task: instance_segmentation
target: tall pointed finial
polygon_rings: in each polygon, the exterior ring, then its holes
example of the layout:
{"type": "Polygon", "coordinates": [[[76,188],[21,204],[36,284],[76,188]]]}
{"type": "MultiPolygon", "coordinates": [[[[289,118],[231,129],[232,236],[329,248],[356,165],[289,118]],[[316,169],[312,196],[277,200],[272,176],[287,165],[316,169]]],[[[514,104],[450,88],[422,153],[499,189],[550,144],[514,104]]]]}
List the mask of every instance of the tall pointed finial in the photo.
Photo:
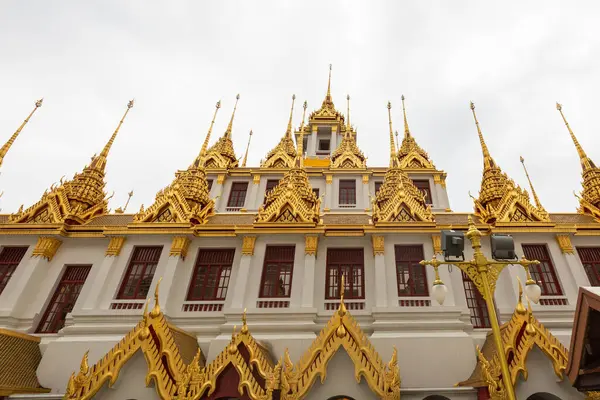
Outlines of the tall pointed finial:
{"type": "Polygon", "coordinates": [[[246,315],[247,309],[245,308],[242,315],[242,327],[240,333],[245,334],[249,333],[248,332],[247,319],[246,315]]]}
{"type": "Polygon", "coordinates": [[[159,303],[159,287],[162,280],[162,276],[161,278],[159,278],[155,287],[154,297],[155,303],[153,310],[149,313],[152,318],[156,318],[159,315],[161,311],[159,303]]]}
{"type": "Polygon", "coordinates": [[[534,200],[538,209],[542,210],[544,209],[536,193],[532,183],[526,167],[524,158],[520,155],[520,162],[522,163],[526,176],[527,177],[534,200]]]}
{"type": "Polygon", "coordinates": [[[340,302],[342,305],[344,301],[345,287],[345,276],[342,272],[341,280],[340,293],[340,302]]]}
{"type": "Polygon", "coordinates": [[[253,131],[251,130],[250,129],[249,136],[247,146],[243,160],[242,165],[242,167],[246,167],[247,160],[249,149],[250,144],[252,135],[253,135],[253,131]]]}
{"type": "Polygon", "coordinates": [[[400,142],[398,136],[398,132],[396,129],[395,133],[396,141],[396,146],[398,153],[400,148],[399,145],[400,142]]]}
{"type": "Polygon", "coordinates": [[[559,111],[574,143],[577,151],[580,158],[583,169],[586,170],[592,166],[587,162],[588,158],[585,152],[578,141],[568,122],[567,121],[565,116],[562,111],[562,105],[557,102],[556,105],[557,110],[559,111]]]}
{"type": "Polygon", "coordinates": [[[471,100],[470,107],[472,111],[476,125],[477,130],[482,150],[484,158],[484,167],[488,168],[493,166],[493,161],[485,142],[476,116],[474,103],[471,100]]]}
{"type": "Polygon", "coordinates": [[[40,99],[35,102],[35,106],[34,108],[23,122],[4,145],[0,149],[0,166],[2,165],[3,159],[23,128],[28,122],[37,109],[42,106],[43,100],[44,99],[40,99]]]}
{"type": "Polygon", "coordinates": [[[394,141],[394,136],[392,124],[391,111],[391,102],[388,101],[387,107],[388,109],[389,128],[390,140],[390,168],[397,167],[398,163],[396,154],[396,147],[394,141]]]}
{"type": "Polygon", "coordinates": [[[90,165],[90,168],[94,168],[103,171],[105,167],[108,154],[125,119],[128,113],[134,104],[134,100],[130,100],[127,105],[127,108],[111,137],[104,147],[102,151],[98,157],[94,157],[90,165]]]}
{"type": "Polygon", "coordinates": [[[214,123],[219,109],[220,109],[221,105],[221,101],[220,100],[216,103],[215,110],[215,111],[213,115],[213,118],[211,122],[205,139],[200,152],[198,159],[204,158],[206,155],[214,123]]]}
{"type": "Polygon", "coordinates": [[[236,96],[236,100],[233,111],[231,117],[231,118],[224,136],[228,138],[231,138],[232,128],[232,126],[237,106],[240,96],[238,93],[236,96]]]}
{"type": "Polygon", "coordinates": [[[303,104],[303,113],[301,125],[300,130],[300,135],[298,140],[297,149],[297,161],[296,165],[301,168],[304,166],[304,156],[303,154],[304,150],[303,146],[305,125],[304,127],[305,116],[307,107],[307,103],[306,100],[303,104]]]}
{"type": "Polygon", "coordinates": [[[331,90],[330,92],[331,84],[331,80],[332,68],[332,64],[330,64],[329,67],[328,88],[327,89],[327,98],[331,99],[331,90]]]}
{"type": "MultiPolygon", "coordinates": [[[[130,201],[130,200],[134,193],[133,190],[128,193],[128,198],[124,207],[122,208],[120,208],[120,207],[115,210],[115,213],[121,214],[125,212],[130,201]]],[[[61,179],[61,185],[62,183],[62,177],[61,179]]]]}
{"type": "Polygon", "coordinates": [[[410,133],[409,126],[407,120],[407,116],[405,108],[405,99],[404,95],[401,96],[403,112],[404,120],[404,129],[405,137],[410,137],[410,133]]]}
{"type": "Polygon", "coordinates": [[[348,93],[347,98],[347,113],[346,130],[346,134],[349,138],[351,136],[351,132],[350,115],[350,96],[348,93]]]}
{"type": "Polygon", "coordinates": [[[286,132],[286,136],[287,138],[291,138],[292,136],[292,122],[294,106],[296,97],[295,94],[292,97],[292,102],[288,124],[286,132]]]}

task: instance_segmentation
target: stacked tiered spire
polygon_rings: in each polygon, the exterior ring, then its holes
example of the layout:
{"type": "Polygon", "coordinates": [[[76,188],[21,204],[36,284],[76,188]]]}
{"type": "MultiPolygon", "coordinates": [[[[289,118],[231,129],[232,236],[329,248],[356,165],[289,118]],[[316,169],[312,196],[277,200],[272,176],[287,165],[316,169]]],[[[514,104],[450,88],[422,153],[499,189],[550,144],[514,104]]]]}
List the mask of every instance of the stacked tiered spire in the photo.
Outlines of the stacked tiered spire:
{"type": "Polygon", "coordinates": [[[326,95],[322,103],[321,108],[317,110],[312,112],[309,117],[309,121],[312,122],[316,120],[325,121],[334,121],[339,122],[342,129],[344,128],[344,118],[343,114],[336,110],[333,101],[331,94],[331,78],[332,66],[330,63],[329,69],[329,73],[327,90],[326,95]]]}
{"type": "Polygon", "coordinates": [[[434,218],[430,206],[426,205],[424,196],[414,184],[405,171],[400,166],[394,141],[394,134],[392,126],[391,109],[391,103],[388,102],[389,135],[390,139],[390,164],[381,187],[376,194],[376,198],[372,199],[372,205],[373,209],[372,220],[375,225],[382,224],[389,224],[409,222],[433,222],[434,218]]]}
{"type": "Polygon", "coordinates": [[[400,161],[400,168],[423,169],[435,169],[435,167],[429,158],[428,154],[417,144],[413,136],[412,136],[409,128],[405,106],[405,97],[401,95],[404,120],[404,137],[401,145],[398,151],[398,157],[400,161]]]}
{"type": "Polygon", "coordinates": [[[492,224],[498,222],[549,222],[549,216],[545,209],[533,206],[530,201],[528,193],[515,184],[499,167],[491,156],[483,137],[477,118],[475,111],[475,106],[471,101],[470,105],[474,118],[482,150],[484,167],[479,198],[474,199],[475,207],[475,213],[486,223],[492,224]]]}
{"type": "Polygon", "coordinates": [[[276,147],[269,152],[265,161],[261,164],[261,168],[292,168],[297,157],[297,153],[292,136],[292,121],[295,99],[295,94],[292,97],[292,103],[287,128],[285,134],[276,147]]]}
{"type": "Polygon", "coordinates": [[[104,191],[105,184],[104,179],[106,162],[110,150],[127,114],[134,104],[133,100],[128,103],[126,111],[108,142],[98,156],[94,155],[90,166],[85,166],[82,172],[75,175],[71,181],[61,181],[58,187],[51,186],[50,191],[45,192],[41,200],[24,211],[22,205],[17,213],[10,216],[9,221],[15,223],[58,223],[81,224],[96,216],[108,213],[108,200],[104,191]]]}
{"type": "Polygon", "coordinates": [[[37,109],[41,107],[44,99],[39,99],[41,100],[36,101],[34,108],[23,122],[4,145],[0,149],[0,166],[2,166],[3,161],[8,151],[11,147],[24,127],[29,121],[37,109]]]}
{"type": "Polygon", "coordinates": [[[138,223],[151,222],[169,222],[199,224],[203,224],[208,221],[208,217],[214,214],[214,202],[209,196],[209,191],[205,168],[208,159],[207,148],[217,113],[221,105],[219,100],[216,104],[214,115],[199,155],[187,170],[177,172],[175,180],[166,188],[157,193],[154,204],[146,210],[142,208],[134,217],[134,222],[138,223]]]}
{"type": "Polygon", "coordinates": [[[357,145],[355,135],[352,130],[350,123],[350,97],[348,94],[347,99],[347,109],[346,126],[341,143],[331,156],[331,168],[335,169],[339,168],[348,169],[366,168],[366,158],[357,145]]]}
{"type": "Polygon", "coordinates": [[[563,119],[577,150],[581,162],[583,182],[582,181],[583,189],[580,197],[579,195],[580,205],[579,212],[591,215],[600,220],[600,170],[586,154],[569,125],[562,111],[562,106],[557,103],[557,108],[563,119]]]}
{"type": "Polygon", "coordinates": [[[304,122],[306,113],[307,103],[304,101],[302,122],[300,130],[300,136],[297,142],[296,156],[293,165],[279,182],[267,195],[264,204],[259,208],[255,223],[257,226],[274,223],[281,224],[291,224],[288,226],[293,226],[299,224],[310,226],[314,226],[321,223],[319,216],[320,208],[320,200],[313,191],[304,168],[303,145],[303,140],[305,128],[304,122]]]}
{"type": "Polygon", "coordinates": [[[240,95],[238,94],[236,97],[235,105],[227,128],[225,132],[210,149],[208,149],[206,156],[205,167],[209,169],[229,169],[238,167],[238,160],[235,154],[232,141],[232,127],[240,95]]]}

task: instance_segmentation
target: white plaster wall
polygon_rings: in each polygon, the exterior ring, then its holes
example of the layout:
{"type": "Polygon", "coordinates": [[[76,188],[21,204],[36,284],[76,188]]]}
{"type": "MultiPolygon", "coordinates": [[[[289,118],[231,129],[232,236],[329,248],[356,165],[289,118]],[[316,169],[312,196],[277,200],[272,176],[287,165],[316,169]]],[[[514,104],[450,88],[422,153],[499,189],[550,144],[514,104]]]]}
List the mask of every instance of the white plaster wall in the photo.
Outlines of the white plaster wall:
{"type": "Polygon", "coordinates": [[[37,236],[19,235],[17,236],[3,236],[1,239],[0,246],[27,246],[28,248],[20,263],[14,271],[10,280],[3,291],[0,295],[0,313],[9,312],[12,310],[4,307],[5,303],[1,300],[8,298],[12,288],[11,281],[17,281],[17,277],[27,273],[27,266],[31,258],[32,253],[37,241],[37,236]]]}
{"type": "Polygon", "coordinates": [[[146,387],[145,380],[148,370],[147,363],[142,352],[138,351],[122,369],[116,382],[110,389],[106,383],[94,398],[100,400],[160,400],[152,381],[151,387],[146,387]]]}

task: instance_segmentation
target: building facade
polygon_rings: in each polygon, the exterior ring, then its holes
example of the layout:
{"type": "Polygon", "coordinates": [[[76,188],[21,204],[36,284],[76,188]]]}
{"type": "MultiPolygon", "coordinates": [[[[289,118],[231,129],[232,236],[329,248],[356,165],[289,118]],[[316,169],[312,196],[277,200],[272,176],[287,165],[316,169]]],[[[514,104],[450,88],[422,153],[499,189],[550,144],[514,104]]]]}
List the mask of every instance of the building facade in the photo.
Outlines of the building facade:
{"type": "MultiPolygon", "coordinates": [[[[548,214],[531,185],[531,196],[504,174],[491,155],[472,107],[484,161],[481,189],[472,213],[452,213],[446,189],[446,172],[437,169],[410,131],[402,98],[404,136],[394,135],[392,109],[388,103],[390,155],[389,166],[369,166],[357,143],[349,106],[345,115],[335,109],[330,88],[331,74],[324,102],[295,128],[291,116],[282,138],[258,166],[246,167],[247,154],[238,161],[231,138],[235,107],[226,131],[211,145],[210,137],[220,102],[198,156],[186,170],[178,171],[172,184],[158,192],[152,205],[131,215],[119,209],[109,214],[104,186],[104,170],[111,147],[132,103],[104,149],[75,177],[47,190],[36,204],[0,218],[0,351],[5,362],[0,377],[0,394],[11,398],[188,399],[480,399],[495,398],[493,383],[500,380],[490,336],[490,317],[476,284],[458,268],[439,268],[439,277],[449,290],[442,306],[435,301],[430,289],[436,278],[434,270],[418,263],[441,255],[441,230],[479,229],[483,234],[483,252],[490,255],[489,234],[511,233],[518,255],[541,262],[528,270],[542,290],[539,304],[527,304],[519,285],[528,278],[523,267],[509,265],[497,277],[494,297],[518,400],[585,398],[563,378],[579,286],[600,286],[600,171],[583,150],[567,123],[583,167],[583,188],[578,211],[548,214]]],[[[1,150],[3,159],[22,127],[1,150]]],[[[474,255],[467,244],[466,260],[474,255]]]]}

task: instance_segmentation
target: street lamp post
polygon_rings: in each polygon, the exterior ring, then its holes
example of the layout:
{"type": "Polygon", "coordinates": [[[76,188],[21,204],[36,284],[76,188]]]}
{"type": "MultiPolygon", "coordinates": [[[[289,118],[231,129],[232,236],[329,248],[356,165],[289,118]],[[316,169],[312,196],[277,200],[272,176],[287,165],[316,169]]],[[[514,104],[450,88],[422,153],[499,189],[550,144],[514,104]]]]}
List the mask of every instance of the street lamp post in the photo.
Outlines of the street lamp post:
{"type": "Polygon", "coordinates": [[[541,293],[541,289],[531,277],[528,266],[541,262],[527,260],[524,256],[518,261],[500,261],[488,259],[481,250],[481,238],[482,234],[475,226],[470,215],[468,219],[469,227],[466,236],[470,241],[474,252],[473,259],[469,261],[439,261],[435,257],[431,260],[424,260],[419,263],[424,266],[428,265],[433,266],[435,273],[435,279],[432,290],[433,295],[441,305],[444,301],[447,289],[440,278],[438,269],[440,265],[455,265],[461,270],[468,275],[481,294],[487,305],[493,336],[501,366],[502,376],[508,400],[516,400],[501,336],[493,295],[499,274],[505,266],[513,264],[523,266],[527,274],[526,289],[526,294],[534,303],[538,303],[541,293]]]}

